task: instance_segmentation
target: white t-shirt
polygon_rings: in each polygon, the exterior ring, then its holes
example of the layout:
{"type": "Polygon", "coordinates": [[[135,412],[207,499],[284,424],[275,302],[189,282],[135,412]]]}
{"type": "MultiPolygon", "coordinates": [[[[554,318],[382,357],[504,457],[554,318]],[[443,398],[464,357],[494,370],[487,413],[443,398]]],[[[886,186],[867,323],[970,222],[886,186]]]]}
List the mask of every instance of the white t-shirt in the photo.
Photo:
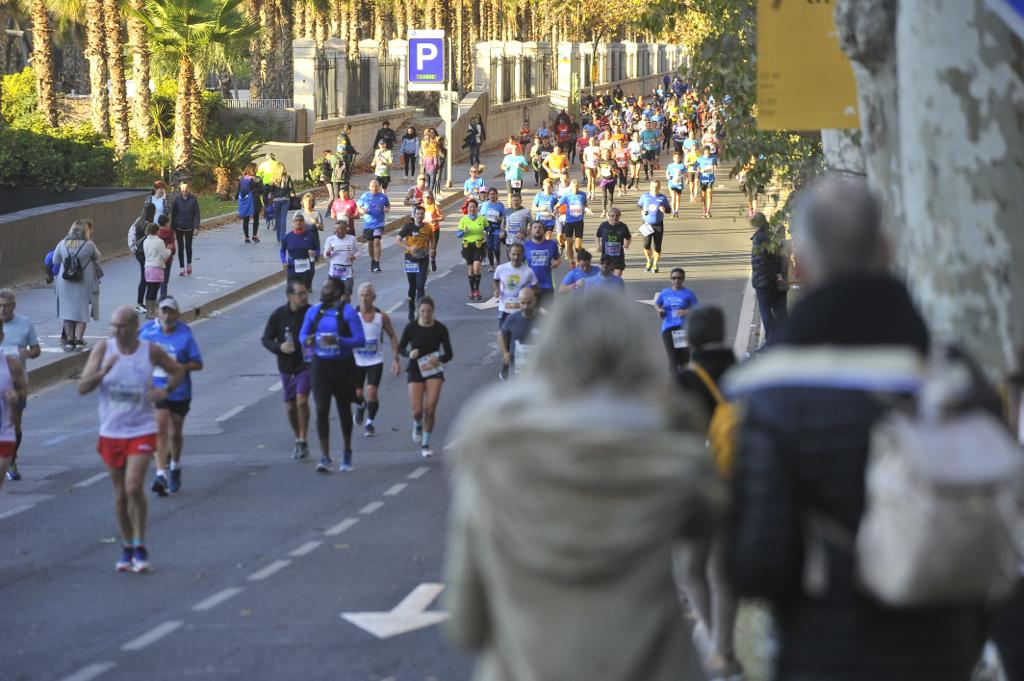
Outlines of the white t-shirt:
{"type": "Polygon", "coordinates": [[[600,146],[588,146],[583,149],[583,154],[582,154],[585,167],[593,169],[597,167],[600,154],[600,146]]]}
{"type": "Polygon", "coordinates": [[[329,276],[337,278],[346,279],[351,278],[351,267],[358,251],[358,244],[354,236],[350,234],[340,238],[333,234],[324,241],[323,251],[326,255],[330,250],[329,263],[329,276]]]}
{"type": "Polygon", "coordinates": [[[509,261],[498,266],[494,272],[494,280],[499,282],[498,312],[512,312],[519,309],[518,295],[521,290],[525,288],[538,286],[539,282],[535,273],[525,262],[517,269],[509,261]]]}

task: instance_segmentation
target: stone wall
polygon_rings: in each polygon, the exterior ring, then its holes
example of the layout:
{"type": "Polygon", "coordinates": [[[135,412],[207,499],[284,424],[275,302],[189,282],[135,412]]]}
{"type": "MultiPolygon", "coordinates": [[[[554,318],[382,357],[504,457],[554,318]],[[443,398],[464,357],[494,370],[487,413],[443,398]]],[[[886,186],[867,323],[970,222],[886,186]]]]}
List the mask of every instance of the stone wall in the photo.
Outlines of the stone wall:
{"type": "Polygon", "coordinates": [[[353,128],[351,134],[352,142],[360,155],[356,162],[367,162],[371,157],[373,140],[384,119],[390,121],[392,130],[396,130],[396,134],[400,139],[404,125],[416,114],[416,109],[407,107],[382,112],[315,121],[312,139],[314,157],[319,158],[324,149],[335,150],[338,136],[344,124],[351,124],[353,128]]]}

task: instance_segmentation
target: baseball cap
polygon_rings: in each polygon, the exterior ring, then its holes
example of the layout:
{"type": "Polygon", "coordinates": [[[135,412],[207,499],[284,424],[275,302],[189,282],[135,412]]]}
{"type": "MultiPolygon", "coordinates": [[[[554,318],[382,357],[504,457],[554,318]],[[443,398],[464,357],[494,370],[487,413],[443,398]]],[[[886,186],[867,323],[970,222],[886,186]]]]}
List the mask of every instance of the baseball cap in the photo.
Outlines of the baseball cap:
{"type": "Polygon", "coordinates": [[[168,296],[160,301],[158,305],[159,309],[168,308],[172,309],[176,311],[180,311],[179,305],[175,298],[168,296]]]}

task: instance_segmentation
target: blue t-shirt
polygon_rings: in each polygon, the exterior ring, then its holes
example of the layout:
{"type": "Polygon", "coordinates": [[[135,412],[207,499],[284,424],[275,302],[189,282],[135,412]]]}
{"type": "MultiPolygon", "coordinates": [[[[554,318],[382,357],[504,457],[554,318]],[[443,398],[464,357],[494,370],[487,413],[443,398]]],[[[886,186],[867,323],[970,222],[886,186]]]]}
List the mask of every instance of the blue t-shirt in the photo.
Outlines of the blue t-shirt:
{"type": "Polygon", "coordinates": [[[697,167],[700,173],[700,181],[704,184],[715,180],[715,169],[716,163],[714,158],[709,156],[706,157],[702,155],[697,159],[697,167]]]}
{"type": "Polygon", "coordinates": [[[505,179],[509,181],[521,180],[523,176],[524,166],[529,168],[529,165],[525,157],[520,154],[509,154],[503,159],[502,166],[505,175],[505,179]]]}
{"type": "Polygon", "coordinates": [[[576,285],[581,280],[588,280],[599,275],[600,271],[598,267],[591,265],[588,271],[585,272],[578,266],[569,271],[560,284],[564,286],[576,285]]]}
{"type": "Polygon", "coordinates": [[[621,276],[611,274],[607,277],[599,275],[585,279],[584,290],[589,291],[603,289],[609,289],[615,291],[625,291],[625,283],[621,276]]]}
{"type": "Polygon", "coordinates": [[[304,346],[307,338],[314,335],[314,353],[316,357],[329,360],[338,360],[352,358],[354,349],[365,346],[365,335],[359,313],[351,306],[345,303],[341,313],[342,321],[348,325],[348,335],[339,334],[339,312],[336,306],[328,306],[313,334],[313,323],[323,303],[309,307],[305,316],[299,336],[300,343],[304,346]]]}
{"type": "Polygon", "coordinates": [[[505,212],[505,207],[500,201],[492,202],[488,200],[483,202],[479,206],[479,214],[483,216],[488,222],[492,229],[499,229],[505,212]]]}
{"type": "Polygon", "coordinates": [[[536,194],[533,203],[533,207],[539,210],[534,211],[537,220],[549,227],[554,225],[555,221],[555,207],[558,200],[558,196],[554,194],[548,194],[541,192],[536,194]]]}
{"type": "Polygon", "coordinates": [[[557,243],[553,240],[546,240],[538,244],[531,239],[524,243],[524,250],[525,260],[537,276],[540,289],[553,289],[551,262],[558,258],[559,252],[557,243]]]}
{"type": "Polygon", "coordinates": [[[661,133],[656,130],[644,130],[640,132],[641,142],[644,148],[650,150],[657,150],[660,146],[661,133]]]}
{"type": "Polygon", "coordinates": [[[682,143],[683,151],[687,151],[691,148],[697,146],[697,141],[692,138],[686,138],[682,143]]]}
{"type": "Polygon", "coordinates": [[[320,253],[320,246],[319,237],[315,229],[305,229],[301,235],[293,231],[287,233],[281,242],[280,251],[281,264],[287,264],[289,273],[294,274],[301,274],[314,269],[314,263],[309,259],[308,251],[313,250],[318,257],[320,253]]]}
{"type": "Polygon", "coordinates": [[[542,126],[537,130],[536,135],[542,139],[549,136],[551,132],[544,126],[542,126]]]}
{"type": "Polygon", "coordinates": [[[565,223],[576,223],[584,221],[584,211],[587,205],[587,195],[583,192],[578,192],[574,194],[567,194],[560,198],[556,205],[559,206],[563,205],[566,206],[566,212],[565,223]]]}
{"type": "Polygon", "coordinates": [[[662,334],[669,329],[682,328],[685,324],[685,317],[680,317],[675,314],[677,310],[687,310],[699,305],[697,297],[693,292],[685,287],[679,290],[675,290],[670,287],[660,291],[654,302],[665,311],[665,317],[661,325],[662,334]]]}
{"type": "MultiPolygon", "coordinates": [[[[164,334],[158,320],[151,320],[145,324],[139,332],[139,338],[159,345],[168,355],[179,363],[194,362],[203,362],[198,346],[188,325],[180,321],[176,322],[174,329],[170,334],[164,334]]],[[[190,372],[186,372],[185,376],[173,392],[168,394],[167,401],[178,401],[191,399],[191,383],[190,372]]],[[[153,386],[160,388],[166,388],[168,381],[168,376],[160,367],[154,367],[153,378],[153,386]]]]}
{"type": "Polygon", "coordinates": [[[370,192],[364,192],[357,201],[357,205],[366,211],[363,217],[365,230],[374,230],[382,228],[385,221],[385,208],[390,208],[390,202],[386,194],[382,192],[374,194],[370,192]]]}
{"type": "Polygon", "coordinates": [[[678,188],[682,187],[687,170],[685,164],[681,162],[679,163],[672,162],[666,168],[666,173],[670,186],[678,188]]]}
{"type": "Polygon", "coordinates": [[[591,122],[584,125],[582,129],[588,132],[591,138],[596,136],[600,130],[597,125],[591,122]]]}
{"type": "Polygon", "coordinates": [[[470,178],[464,181],[464,193],[474,197],[478,194],[480,188],[485,186],[484,179],[479,177],[475,178],[470,178]]]}
{"type": "Polygon", "coordinates": [[[651,195],[650,192],[646,192],[640,196],[637,203],[638,207],[645,211],[643,218],[646,223],[652,225],[658,225],[663,223],[665,213],[656,209],[659,205],[663,207],[667,213],[671,211],[671,204],[668,198],[664,194],[651,195]]]}

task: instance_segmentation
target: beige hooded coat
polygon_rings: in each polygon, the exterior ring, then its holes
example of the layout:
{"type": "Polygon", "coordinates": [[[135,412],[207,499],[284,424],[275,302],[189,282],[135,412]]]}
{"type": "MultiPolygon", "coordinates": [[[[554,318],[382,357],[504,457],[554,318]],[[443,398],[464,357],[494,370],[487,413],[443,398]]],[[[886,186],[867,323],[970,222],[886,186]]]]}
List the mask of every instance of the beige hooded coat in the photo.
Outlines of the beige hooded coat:
{"type": "Polygon", "coordinates": [[[676,540],[710,530],[725,493],[712,471],[702,438],[669,427],[669,418],[660,406],[591,391],[586,398],[567,400],[552,396],[544,383],[527,377],[500,385],[472,402],[459,419],[454,474],[454,494],[446,570],[447,598],[452,636],[459,645],[480,651],[475,681],[694,681],[704,678],[680,605],[672,571],[671,549],[676,540]]]}

